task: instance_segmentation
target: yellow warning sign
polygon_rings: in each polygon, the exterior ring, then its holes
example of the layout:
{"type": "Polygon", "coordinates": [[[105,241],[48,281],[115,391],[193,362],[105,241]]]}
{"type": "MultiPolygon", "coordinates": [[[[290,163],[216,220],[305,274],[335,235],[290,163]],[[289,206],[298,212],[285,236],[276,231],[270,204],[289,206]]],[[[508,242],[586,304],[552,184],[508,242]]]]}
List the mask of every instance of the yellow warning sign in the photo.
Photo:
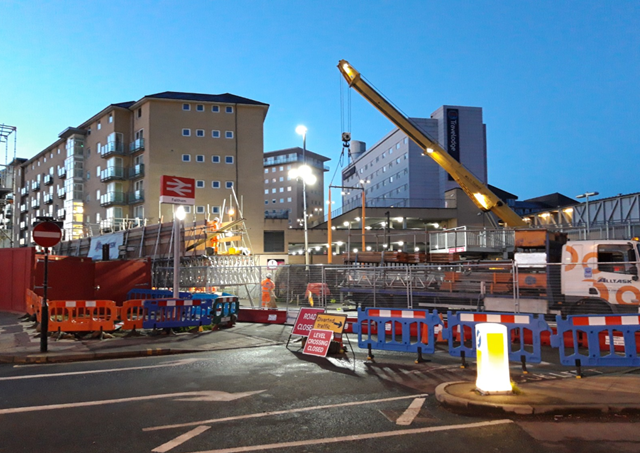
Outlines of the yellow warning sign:
{"type": "Polygon", "coordinates": [[[318,314],[314,324],[313,329],[330,330],[337,334],[341,334],[345,327],[347,319],[347,315],[322,314],[318,314]]]}

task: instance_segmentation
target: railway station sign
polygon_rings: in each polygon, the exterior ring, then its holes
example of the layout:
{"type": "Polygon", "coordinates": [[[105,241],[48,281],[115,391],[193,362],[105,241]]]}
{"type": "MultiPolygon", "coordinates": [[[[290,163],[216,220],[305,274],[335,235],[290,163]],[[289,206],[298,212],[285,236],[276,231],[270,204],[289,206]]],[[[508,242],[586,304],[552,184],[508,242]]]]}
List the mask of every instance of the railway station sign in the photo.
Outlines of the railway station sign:
{"type": "Polygon", "coordinates": [[[38,245],[45,248],[53,247],[61,241],[62,236],[62,232],[59,226],[53,222],[41,222],[34,227],[32,234],[34,242],[38,245]]]}
{"type": "Polygon", "coordinates": [[[303,350],[303,354],[312,355],[323,357],[326,357],[334,335],[334,332],[330,330],[312,329],[307,339],[303,350]]]}
{"type": "Polygon", "coordinates": [[[195,179],[174,176],[162,175],[161,178],[160,201],[161,203],[185,205],[191,205],[195,204],[195,179]]]}
{"type": "Polygon", "coordinates": [[[295,335],[307,337],[312,329],[316,321],[318,315],[324,312],[324,309],[312,308],[303,307],[305,308],[301,308],[293,327],[292,331],[292,335],[295,335]]]}

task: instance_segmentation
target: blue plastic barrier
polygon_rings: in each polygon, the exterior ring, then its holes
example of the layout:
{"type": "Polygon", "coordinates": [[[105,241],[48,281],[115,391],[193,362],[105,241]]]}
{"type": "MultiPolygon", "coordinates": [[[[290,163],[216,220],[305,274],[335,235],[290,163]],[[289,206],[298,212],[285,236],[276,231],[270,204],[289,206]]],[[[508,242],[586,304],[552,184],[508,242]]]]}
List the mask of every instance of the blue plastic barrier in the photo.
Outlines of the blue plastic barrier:
{"type": "Polygon", "coordinates": [[[432,313],[427,310],[395,309],[362,308],[358,309],[358,323],[353,325],[353,330],[358,336],[358,344],[360,348],[368,348],[370,358],[374,358],[370,351],[373,349],[406,352],[417,352],[420,358],[422,353],[434,353],[436,341],[435,334],[436,325],[442,327],[442,322],[436,310],[432,313]],[[401,327],[400,335],[396,330],[401,327]],[[412,329],[416,335],[412,337],[412,329]]]}
{"type": "Polygon", "coordinates": [[[551,345],[559,349],[561,363],[564,365],[589,366],[640,366],[640,359],[636,339],[636,333],[640,331],[640,317],[636,314],[627,314],[623,315],[569,315],[565,321],[561,316],[556,316],[557,328],[557,334],[551,336],[551,345]],[[579,332],[585,333],[588,342],[587,349],[589,354],[581,354],[579,350],[581,343],[579,336],[579,332]],[[573,338],[572,346],[566,347],[564,339],[565,332],[570,332],[573,338]],[[609,348],[608,354],[603,354],[602,350],[609,348]],[[602,349],[601,339],[605,341],[602,349]],[[616,348],[623,350],[616,353],[616,348]],[[614,332],[621,334],[616,336],[614,332]]]}
{"type": "Polygon", "coordinates": [[[148,311],[142,325],[143,329],[169,328],[192,327],[207,325],[211,323],[210,313],[212,304],[211,300],[168,299],[157,300],[151,299],[144,301],[144,308],[148,311]]]}
{"type": "Polygon", "coordinates": [[[224,293],[228,295],[221,295],[213,301],[213,306],[211,316],[213,325],[222,325],[224,324],[231,325],[236,321],[239,308],[239,304],[238,297],[224,293]]]}
{"type": "Polygon", "coordinates": [[[443,331],[443,338],[448,340],[449,352],[452,356],[465,358],[476,358],[476,339],[475,328],[476,324],[489,322],[502,324],[506,326],[508,331],[507,339],[511,339],[517,334],[520,340],[518,349],[513,349],[514,344],[510,341],[509,357],[510,361],[517,361],[524,362],[541,363],[541,333],[550,329],[543,316],[539,314],[537,318],[532,314],[483,313],[459,312],[455,314],[448,312],[447,317],[447,326],[443,331]],[[524,344],[525,330],[530,330],[532,335],[532,351],[527,351],[524,344]],[[470,338],[466,338],[464,326],[471,330],[470,338]],[[456,329],[459,335],[459,344],[455,346],[456,329]],[[470,340],[469,346],[465,345],[465,340],[470,340]]]}
{"type": "MultiPolygon", "coordinates": [[[[127,300],[138,299],[166,299],[173,298],[173,292],[169,290],[147,289],[131,289],[127,294],[127,300]]],[[[192,297],[191,293],[187,292],[180,292],[179,295],[180,299],[191,299],[192,297]]]]}

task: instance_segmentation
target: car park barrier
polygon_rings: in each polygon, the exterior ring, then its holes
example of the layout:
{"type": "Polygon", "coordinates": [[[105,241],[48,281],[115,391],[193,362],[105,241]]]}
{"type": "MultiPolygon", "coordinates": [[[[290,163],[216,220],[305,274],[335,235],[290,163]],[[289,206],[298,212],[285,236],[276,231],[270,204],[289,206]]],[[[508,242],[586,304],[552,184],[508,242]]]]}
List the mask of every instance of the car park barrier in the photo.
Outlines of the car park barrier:
{"type": "Polygon", "coordinates": [[[233,326],[233,325],[237,319],[239,307],[238,296],[227,295],[217,297],[213,302],[213,306],[211,314],[211,322],[213,326],[218,326],[222,325],[233,326]]]}
{"type": "Polygon", "coordinates": [[[556,316],[557,334],[551,336],[551,345],[559,349],[561,364],[566,365],[575,365],[578,370],[578,377],[581,377],[581,366],[640,366],[640,357],[638,357],[638,349],[637,334],[640,330],[640,316],[636,314],[623,314],[619,315],[569,315],[566,320],[560,316],[556,316]],[[581,348],[586,354],[580,352],[581,348]],[[568,332],[569,338],[565,337],[568,332]]]}
{"type": "Polygon", "coordinates": [[[152,299],[143,301],[143,306],[146,310],[146,314],[142,328],[147,329],[166,328],[197,327],[207,325],[211,323],[210,313],[213,300],[159,299],[152,299]]]}
{"type": "Polygon", "coordinates": [[[74,301],[54,300],[48,302],[49,312],[49,331],[61,333],[64,332],[78,332],[113,331],[115,327],[114,323],[117,317],[117,308],[114,301],[102,300],[87,301],[83,300],[74,301]]]}
{"type": "Polygon", "coordinates": [[[437,326],[442,327],[442,322],[436,310],[431,313],[427,310],[395,309],[368,308],[358,309],[358,323],[353,325],[353,330],[358,336],[358,344],[360,348],[367,348],[369,353],[368,359],[373,359],[372,349],[406,352],[415,352],[419,355],[417,361],[422,361],[422,353],[434,353],[436,341],[435,334],[437,326]],[[415,336],[411,335],[412,330],[416,332],[415,336]]]}
{"type": "Polygon", "coordinates": [[[543,315],[536,316],[532,314],[482,313],[470,312],[459,312],[455,314],[448,312],[447,317],[447,326],[443,331],[443,338],[448,340],[449,350],[450,355],[462,358],[462,366],[466,367],[465,358],[476,358],[476,341],[475,326],[479,323],[497,323],[505,325],[508,331],[508,337],[511,341],[509,352],[509,361],[521,361],[524,373],[526,370],[526,363],[541,363],[541,338],[542,332],[549,331],[549,326],[544,319],[543,315]],[[525,337],[532,339],[530,347],[525,346],[525,337]]]}
{"type": "MultiPolygon", "coordinates": [[[[131,289],[127,294],[127,300],[142,299],[169,299],[173,298],[173,291],[168,290],[152,289],[131,289]]],[[[192,297],[191,293],[187,292],[179,292],[179,299],[191,299],[192,297]]]]}

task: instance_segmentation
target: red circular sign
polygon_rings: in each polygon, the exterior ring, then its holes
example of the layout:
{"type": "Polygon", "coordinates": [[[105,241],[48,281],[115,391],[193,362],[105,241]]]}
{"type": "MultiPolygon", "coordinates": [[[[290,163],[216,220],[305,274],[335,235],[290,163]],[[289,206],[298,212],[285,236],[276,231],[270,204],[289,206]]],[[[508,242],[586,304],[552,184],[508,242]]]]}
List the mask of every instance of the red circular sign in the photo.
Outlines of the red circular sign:
{"type": "Polygon", "coordinates": [[[34,242],[38,245],[42,247],[53,247],[59,243],[62,237],[62,231],[56,223],[50,222],[43,222],[36,225],[33,230],[32,234],[34,242]]]}

